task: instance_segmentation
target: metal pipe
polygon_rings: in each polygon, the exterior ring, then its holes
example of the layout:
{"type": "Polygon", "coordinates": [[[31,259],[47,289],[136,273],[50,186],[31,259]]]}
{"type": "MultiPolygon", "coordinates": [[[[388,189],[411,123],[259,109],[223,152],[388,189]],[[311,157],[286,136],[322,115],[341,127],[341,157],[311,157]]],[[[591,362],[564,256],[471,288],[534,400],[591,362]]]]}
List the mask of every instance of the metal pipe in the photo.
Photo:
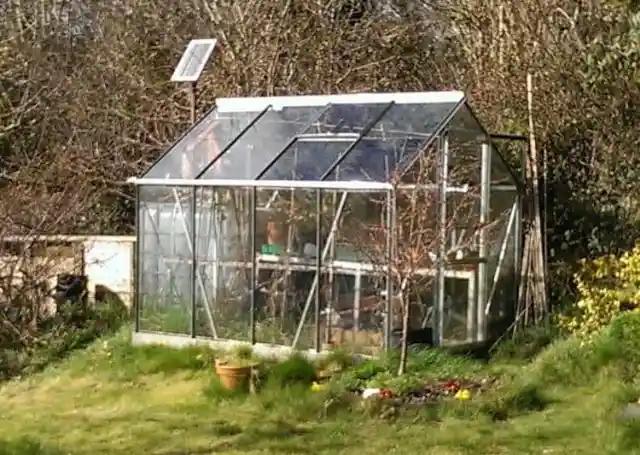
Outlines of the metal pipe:
{"type": "Polygon", "coordinates": [[[322,279],[322,255],[318,254],[323,248],[322,227],[322,190],[316,190],[316,276],[318,277],[315,295],[315,344],[316,352],[320,352],[321,348],[320,323],[322,279]]]}
{"type": "Polygon", "coordinates": [[[194,339],[197,335],[196,331],[197,319],[197,297],[196,278],[198,274],[197,247],[197,237],[196,224],[197,216],[196,212],[197,200],[197,188],[193,187],[191,190],[192,197],[191,210],[191,253],[192,257],[191,268],[191,329],[191,335],[194,339]]]}
{"type": "MultiPolygon", "coordinates": [[[[486,142],[481,145],[481,177],[480,200],[480,209],[479,220],[480,224],[479,241],[479,258],[486,258],[488,254],[487,239],[487,225],[490,215],[491,166],[492,164],[492,151],[490,143],[486,142]]],[[[487,327],[485,313],[484,309],[487,303],[487,297],[488,273],[486,261],[482,261],[478,266],[478,286],[477,291],[478,295],[476,313],[476,341],[483,341],[487,335],[486,331],[487,327]]]]}
{"type": "Polygon", "coordinates": [[[525,135],[506,133],[489,133],[490,140],[495,140],[516,141],[527,142],[529,141],[529,137],[525,135]]]}
{"type": "Polygon", "coordinates": [[[133,276],[135,277],[134,286],[133,304],[134,306],[134,332],[140,332],[140,323],[141,301],[140,297],[143,268],[140,265],[142,256],[144,236],[143,238],[140,199],[141,188],[136,186],[135,191],[135,208],[136,212],[135,219],[135,230],[136,242],[134,247],[133,262],[133,276]]]}
{"type": "Polygon", "coordinates": [[[256,344],[256,323],[255,319],[257,283],[258,277],[256,253],[257,251],[257,237],[256,233],[257,229],[257,190],[255,187],[251,189],[250,212],[251,211],[250,233],[251,253],[250,295],[250,340],[251,344],[256,344]]]}
{"type": "Polygon", "coordinates": [[[444,318],[445,286],[445,272],[447,229],[447,200],[446,193],[448,181],[448,169],[449,147],[448,136],[445,134],[442,138],[440,146],[439,183],[440,183],[439,206],[438,231],[438,248],[436,290],[435,294],[433,328],[433,339],[434,345],[438,346],[442,345],[444,338],[444,318]]]}

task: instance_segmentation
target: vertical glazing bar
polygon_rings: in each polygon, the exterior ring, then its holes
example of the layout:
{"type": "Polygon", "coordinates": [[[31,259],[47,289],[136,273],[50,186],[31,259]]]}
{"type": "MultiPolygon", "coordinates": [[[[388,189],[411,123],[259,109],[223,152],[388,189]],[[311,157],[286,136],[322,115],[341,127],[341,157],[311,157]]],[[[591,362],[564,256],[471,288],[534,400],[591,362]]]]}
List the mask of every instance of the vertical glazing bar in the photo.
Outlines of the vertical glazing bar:
{"type": "Polygon", "coordinates": [[[196,339],[197,333],[196,327],[197,323],[197,291],[196,282],[198,274],[197,247],[197,233],[196,229],[197,211],[197,188],[193,187],[191,190],[191,217],[190,222],[191,226],[191,252],[192,256],[191,267],[191,318],[191,337],[196,339]]]}
{"type": "Polygon", "coordinates": [[[444,339],[444,315],[445,293],[445,273],[446,251],[447,217],[447,201],[448,173],[449,144],[446,132],[441,139],[439,149],[440,154],[438,179],[439,193],[438,246],[436,279],[433,320],[433,342],[435,346],[442,346],[444,339]]]}
{"type": "Polygon", "coordinates": [[[480,210],[479,219],[480,223],[479,242],[479,252],[480,262],[478,266],[477,307],[477,318],[476,341],[483,341],[487,335],[487,325],[486,321],[488,317],[485,313],[485,309],[488,304],[487,299],[488,273],[486,260],[488,255],[487,242],[487,230],[486,225],[489,221],[490,211],[491,168],[491,147],[489,143],[483,143],[481,146],[481,167],[480,210]]]}
{"type": "Polygon", "coordinates": [[[395,211],[395,195],[394,191],[387,191],[386,226],[386,251],[387,255],[386,274],[386,292],[384,328],[384,349],[388,351],[391,347],[392,317],[393,286],[392,279],[392,267],[395,255],[394,250],[394,241],[395,211]]]}
{"type": "Polygon", "coordinates": [[[143,251],[142,243],[144,240],[144,234],[143,229],[144,225],[142,221],[141,211],[140,196],[141,191],[140,186],[136,186],[135,189],[135,229],[135,234],[136,238],[134,247],[133,258],[134,293],[133,297],[134,315],[134,332],[140,332],[141,300],[140,294],[141,290],[142,274],[144,269],[141,265],[142,260],[142,256],[141,252],[143,251]]]}
{"type": "Polygon", "coordinates": [[[251,190],[250,209],[250,232],[251,254],[250,289],[250,340],[251,344],[255,344],[256,340],[255,314],[256,308],[256,304],[257,268],[257,262],[256,258],[257,254],[257,238],[256,234],[257,228],[257,188],[253,187],[251,190]]]}
{"type": "Polygon", "coordinates": [[[316,190],[316,275],[318,278],[317,285],[315,291],[315,315],[314,322],[315,328],[315,344],[316,352],[320,352],[321,348],[320,321],[321,303],[321,294],[323,285],[322,274],[322,262],[323,256],[320,252],[324,251],[322,243],[323,243],[322,230],[322,190],[316,190]]]}
{"type": "MultiPolygon", "coordinates": [[[[353,327],[354,339],[355,337],[355,333],[360,331],[360,307],[362,275],[362,271],[358,270],[356,273],[354,281],[354,296],[353,319],[353,327]]],[[[354,340],[354,346],[355,344],[355,338],[354,340]]]]}

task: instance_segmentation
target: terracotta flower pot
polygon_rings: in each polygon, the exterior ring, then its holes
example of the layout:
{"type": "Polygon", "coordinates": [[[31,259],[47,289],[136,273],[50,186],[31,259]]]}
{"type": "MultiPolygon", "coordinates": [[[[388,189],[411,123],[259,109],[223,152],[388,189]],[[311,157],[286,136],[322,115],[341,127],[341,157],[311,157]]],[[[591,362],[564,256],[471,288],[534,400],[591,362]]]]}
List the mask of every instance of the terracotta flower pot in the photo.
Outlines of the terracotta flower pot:
{"type": "Polygon", "coordinates": [[[215,370],[220,379],[221,384],[228,390],[249,390],[252,370],[253,366],[251,365],[236,365],[223,361],[215,360],[215,370]]]}

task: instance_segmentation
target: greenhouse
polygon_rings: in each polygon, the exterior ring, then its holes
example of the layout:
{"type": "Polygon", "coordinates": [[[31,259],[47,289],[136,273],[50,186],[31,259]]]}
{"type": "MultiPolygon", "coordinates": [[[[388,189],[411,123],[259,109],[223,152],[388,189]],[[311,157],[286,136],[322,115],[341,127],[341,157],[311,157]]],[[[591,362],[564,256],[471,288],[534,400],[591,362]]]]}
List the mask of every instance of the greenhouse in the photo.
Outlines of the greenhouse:
{"type": "Polygon", "coordinates": [[[206,339],[212,343],[247,342],[261,349],[324,351],[339,346],[355,353],[374,354],[397,345],[403,326],[407,327],[411,343],[449,345],[481,342],[513,319],[520,254],[521,222],[521,181],[468,106],[464,92],[446,92],[357,94],[220,99],[140,177],[129,179],[136,187],[137,220],[135,318],[134,341],[183,344],[206,339]]]}

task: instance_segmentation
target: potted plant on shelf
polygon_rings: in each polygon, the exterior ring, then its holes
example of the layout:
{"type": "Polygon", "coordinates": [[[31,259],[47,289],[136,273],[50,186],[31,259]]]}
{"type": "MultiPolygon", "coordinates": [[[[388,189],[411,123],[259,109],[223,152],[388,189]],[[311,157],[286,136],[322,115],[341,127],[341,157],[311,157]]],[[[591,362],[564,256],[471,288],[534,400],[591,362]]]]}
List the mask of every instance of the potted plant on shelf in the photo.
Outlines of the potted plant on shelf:
{"type": "Polygon", "coordinates": [[[215,360],[215,370],[220,379],[221,384],[228,390],[238,390],[242,389],[247,390],[249,389],[253,371],[258,363],[254,358],[251,346],[238,346],[230,352],[215,360]]]}

